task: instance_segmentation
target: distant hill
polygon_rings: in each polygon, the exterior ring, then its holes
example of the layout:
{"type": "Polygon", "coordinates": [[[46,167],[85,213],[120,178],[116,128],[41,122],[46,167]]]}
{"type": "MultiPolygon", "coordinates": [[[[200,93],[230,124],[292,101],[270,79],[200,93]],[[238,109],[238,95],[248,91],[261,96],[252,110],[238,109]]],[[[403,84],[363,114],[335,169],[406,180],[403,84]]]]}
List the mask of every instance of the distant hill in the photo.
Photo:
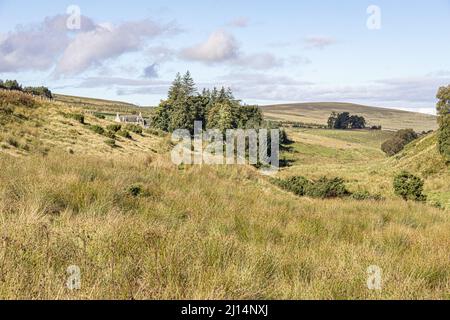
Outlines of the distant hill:
{"type": "Polygon", "coordinates": [[[353,114],[364,116],[370,125],[382,125],[384,130],[395,130],[411,128],[419,132],[437,129],[436,116],[385,108],[372,107],[361,105],[346,103],[309,103],[287,104],[263,106],[262,109],[267,119],[282,121],[290,121],[315,124],[326,124],[329,116],[333,111],[338,112],[343,112],[347,111],[353,114]]]}
{"type": "Polygon", "coordinates": [[[64,95],[58,94],[54,94],[54,100],[69,105],[83,108],[83,109],[92,111],[115,114],[118,112],[121,113],[127,113],[134,114],[142,112],[144,116],[149,116],[154,108],[148,107],[141,107],[130,103],[119,101],[115,101],[82,97],[64,95]]]}

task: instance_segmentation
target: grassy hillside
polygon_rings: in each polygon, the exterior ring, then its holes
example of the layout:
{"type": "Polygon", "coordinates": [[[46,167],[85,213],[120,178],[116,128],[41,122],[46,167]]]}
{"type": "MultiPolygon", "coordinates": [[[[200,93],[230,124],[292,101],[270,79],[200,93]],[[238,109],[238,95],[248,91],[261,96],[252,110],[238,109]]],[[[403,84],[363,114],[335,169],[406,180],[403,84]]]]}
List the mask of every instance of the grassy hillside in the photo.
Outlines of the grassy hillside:
{"type": "MultiPolygon", "coordinates": [[[[65,115],[86,112],[83,108],[59,102],[39,102],[21,95],[5,96],[0,94],[0,277],[0,298],[59,299],[400,299],[450,299],[450,262],[448,258],[450,213],[425,204],[402,201],[391,194],[391,175],[405,167],[428,173],[433,182],[427,185],[427,192],[438,187],[445,189],[446,178],[438,180],[446,168],[433,156],[440,166],[415,167],[411,159],[422,149],[421,160],[428,159],[433,141],[427,137],[408,148],[397,159],[387,159],[378,148],[391,133],[375,131],[341,131],[294,129],[288,132],[295,141],[286,157],[291,157],[292,166],[280,172],[280,177],[299,174],[314,178],[322,175],[343,176],[350,189],[380,192],[388,198],[384,201],[357,201],[346,199],[322,200],[297,197],[278,188],[251,166],[175,166],[170,162],[167,139],[146,133],[142,136],[133,134],[133,140],[119,138],[116,149],[105,144],[105,138],[65,115]],[[377,265],[383,269],[383,291],[367,290],[367,267],[377,265]],[[81,291],[67,290],[67,267],[78,265],[81,271],[81,291]]],[[[104,127],[110,122],[86,114],[86,122],[104,127]]]]}
{"type": "Polygon", "coordinates": [[[396,130],[408,128],[414,128],[417,132],[433,130],[437,129],[437,121],[435,116],[398,110],[382,108],[371,107],[360,105],[345,103],[300,103],[298,104],[290,104],[267,106],[263,107],[264,114],[269,119],[281,121],[290,121],[326,125],[328,118],[333,111],[338,112],[348,112],[359,115],[364,116],[370,125],[382,125],[385,130],[396,130]]]}
{"type": "Polygon", "coordinates": [[[289,135],[295,142],[290,146],[291,152],[285,153],[284,157],[291,162],[291,166],[282,170],[280,176],[285,177],[295,175],[302,175],[312,179],[316,179],[324,175],[329,176],[338,176],[344,178],[352,191],[368,191],[379,194],[391,199],[397,198],[393,192],[392,183],[394,176],[402,170],[407,170],[416,174],[425,179],[425,191],[429,197],[429,202],[444,207],[450,208],[450,168],[439,154],[437,150],[435,133],[425,136],[407,146],[403,152],[389,159],[381,150],[381,144],[394,133],[382,131],[376,131],[305,129],[289,129],[289,135]]]}
{"type": "Polygon", "coordinates": [[[58,94],[54,94],[54,100],[65,104],[82,108],[88,110],[97,112],[101,112],[107,114],[109,113],[111,116],[115,116],[117,112],[124,114],[137,114],[141,112],[145,116],[149,116],[152,111],[152,107],[141,107],[128,103],[124,102],[90,98],[82,97],[77,97],[58,94]]]}
{"type": "Polygon", "coordinates": [[[36,100],[18,92],[0,91],[0,152],[15,156],[39,153],[44,155],[51,150],[63,150],[68,152],[97,155],[107,154],[116,155],[123,155],[148,152],[156,152],[160,143],[165,143],[163,139],[153,135],[145,133],[141,135],[131,133],[131,139],[116,136],[116,147],[112,148],[104,142],[109,138],[104,135],[98,134],[91,130],[91,126],[99,126],[105,129],[113,122],[97,118],[84,108],[56,101],[44,101],[36,100]],[[71,117],[75,115],[82,115],[86,118],[84,125],[71,117]]]}

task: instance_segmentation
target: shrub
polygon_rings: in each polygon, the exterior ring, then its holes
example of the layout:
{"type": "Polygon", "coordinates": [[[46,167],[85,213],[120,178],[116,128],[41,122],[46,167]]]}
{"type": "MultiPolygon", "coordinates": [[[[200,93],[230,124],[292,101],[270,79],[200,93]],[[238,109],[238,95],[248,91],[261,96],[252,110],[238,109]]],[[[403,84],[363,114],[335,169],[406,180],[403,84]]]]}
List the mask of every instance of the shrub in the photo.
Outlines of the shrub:
{"type": "Polygon", "coordinates": [[[113,139],[109,139],[105,141],[106,144],[112,148],[115,148],[116,146],[116,141],[113,139]]]}
{"type": "Polygon", "coordinates": [[[126,130],[121,130],[117,132],[118,135],[124,138],[128,139],[132,139],[132,137],[128,131],[126,130]]]}
{"type": "Polygon", "coordinates": [[[403,171],[394,178],[394,186],[395,194],[402,197],[405,200],[426,201],[426,197],[423,193],[424,180],[408,172],[403,171]]]}
{"type": "Polygon", "coordinates": [[[84,115],[80,114],[70,114],[69,117],[73,119],[82,124],[85,124],[85,119],[84,115]]]}
{"type": "Polygon", "coordinates": [[[368,200],[381,201],[385,199],[384,197],[379,194],[370,194],[369,192],[365,191],[357,191],[359,192],[352,193],[351,198],[354,200],[362,201],[364,200],[368,200]]]}
{"type": "Polygon", "coordinates": [[[352,194],[346,189],[343,179],[339,178],[331,178],[331,179],[324,177],[314,182],[312,182],[303,177],[299,176],[295,176],[284,180],[276,180],[275,183],[282,188],[299,196],[307,196],[315,198],[323,198],[321,199],[329,198],[346,197],[352,194]]]}
{"type": "Polygon", "coordinates": [[[440,128],[438,132],[438,147],[439,151],[444,158],[448,161],[450,161],[450,116],[448,115],[447,115],[440,120],[440,128]]]}
{"type": "Polygon", "coordinates": [[[350,195],[350,192],[346,188],[343,179],[339,178],[329,178],[323,177],[313,183],[308,184],[306,188],[306,195],[315,198],[323,198],[321,199],[330,198],[345,197],[350,195]]]}
{"type": "Polygon", "coordinates": [[[111,124],[106,127],[106,129],[115,133],[116,133],[122,129],[122,126],[119,124],[111,124]]]}
{"type": "Polygon", "coordinates": [[[438,147],[439,151],[444,158],[448,161],[450,161],[450,85],[439,88],[437,95],[438,102],[437,105],[438,121],[439,125],[438,142],[438,147]]]}
{"type": "Polygon", "coordinates": [[[107,118],[103,115],[99,113],[94,113],[94,116],[99,119],[102,119],[103,120],[107,118]]]}
{"type": "Polygon", "coordinates": [[[280,187],[299,196],[305,196],[307,186],[311,183],[305,178],[300,176],[294,176],[296,177],[292,177],[285,180],[278,180],[277,183],[280,187]]]}
{"type": "Polygon", "coordinates": [[[92,125],[88,128],[94,132],[101,135],[104,135],[105,131],[101,126],[96,125],[92,125]]]}
{"type": "Polygon", "coordinates": [[[106,131],[104,135],[109,138],[111,139],[115,139],[116,137],[114,132],[110,131],[106,131]]]}
{"type": "Polygon", "coordinates": [[[126,126],[126,130],[127,130],[139,135],[142,135],[143,131],[142,127],[141,127],[137,125],[134,125],[130,124],[126,126]]]}
{"type": "Polygon", "coordinates": [[[145,132],[151,135],[157,136],[160,137],[166,137],[167,135],[167,133],[163,131],[158,129],[150,128],[149,130],[148,128],[145,132]]]}

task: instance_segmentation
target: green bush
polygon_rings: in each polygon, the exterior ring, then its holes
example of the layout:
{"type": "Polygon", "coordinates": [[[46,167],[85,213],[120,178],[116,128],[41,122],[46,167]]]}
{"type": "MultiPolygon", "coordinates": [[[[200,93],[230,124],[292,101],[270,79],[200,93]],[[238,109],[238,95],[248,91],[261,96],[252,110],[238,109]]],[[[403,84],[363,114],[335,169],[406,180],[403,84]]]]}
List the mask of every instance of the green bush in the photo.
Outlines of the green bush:
{"type": "Polygon", "coordinates": [[[393,185],[394,185],[395,194],[402,197],[405,200],[422,201],[426,201],[427,197],[423,193],[424,180],[406,171],[403,171],[395,177],[393,185]]]}
{"type": "Polygon", "coordinates": [[[133,185],[129,187],[127,191],[128,194],[134,197],[137,197],[143,194],[143,190],[142,186],[138,185],[133,185]]]}
{"type": "Polygon", "coordinates": [[[291,177],[285,180],[279,180],[278,185],[284,189],[293,193],[299,196],[304,196],[306,192],[306,188],[310,183],[306,178],[299,176],[294,176],[296,177],[291,177]]]}
{"type": "Polygon", "coordinates": [[[102,119],[103,120],[107,118],[102,114],[98,113],[94,113],[94,116],[99,119],[102,119]]]}
{"type": "Polygon", "coordinates": [[[385,198],[379,194],[370,194],[369,192],[365,191],[357,191],[359,192],[352,193],[351,198],[354,200],[362,201],[365,200],[369,200],[380,201],[385,200],[385,198]]]}
{"type": "Polygon", "coordinates": [[[109,139],[105,141],[106,144],[112,148],[114,148],[118,145],[116,145],[116,141],[113,139],[109,139]]]}
{"type": "Polygon", "coordinates": [[[106,127],[106,129],[115,133],[116,133],[122,129],[122,126],[119,124],[111,124],[106,127]]]}
{"type": "Polygon", "coordinates": [[[85,119],[84,115],[80,114],[70,114],[69,117],[73,119],[82,124],[85,124],[85,119]]]}
{"type": "Polygon", "coordinates": [[[149,130],[148,128],[145,132],[151,135],[161,137],[166,137],[167,135],[167,133],[159,129],[151,128],[149,130]]]}
{"type": "Polygon", "coordinates": [[[128,139],[132,139],[132,137],[128,131],[126,130],[121,130],[117,132],[117,136],[118,135],[124,138],[128,139]]]}
{"type": "Polygon", "coordinates": [[[324,177],[314,182],[310,181],[303,177],[299,176],[295,176],[284,180],[276,180],[275,183],[280,187],[299,196],[307,196],[315,198],[323,198],[321,199],[329,198],[346,197],[352,195],[346,188],[343,179],[339,178],[331,178],[331,179],[324,177]]]}
{"type": "Polygon", "coordinates": [[[137,125],[129,124],[127,125],[126,125],[125,129],[139,135],[142,135],[143,131],[142,127],[141,127],[137,125]]]}
{"type": "Polygon", "coordinates": [[[448,115],[446,116],[442,116],[440,120],[440,128],[438,132],[438,145],[439,151],[447,161],[450,161],[450,116],[448,115]]]}
{"type": "Polygon", "coordinates": [[[331,178],[323,177],[318,180],[314,182],[309,184],[306,188],[306,195],[310,197],[316,198],[320,198],[324,199],[329,198],[345,197],[350,195],[350,192],[346,188],[343,179],[339,178],[331,178]]]}
{"type": "Polygon", "coordinates": [[[116,137],[114,132],[110,131],[106,131],[104,135],[109,138],[111,139],[115,139],[116,137]]]}
{"type": "Polygon", "coordinates": [[[105,130],[100,126],[96,125],[91,125],[89,128],[89,129],[98,134],[103,135],[105,134],[105,130]]]}

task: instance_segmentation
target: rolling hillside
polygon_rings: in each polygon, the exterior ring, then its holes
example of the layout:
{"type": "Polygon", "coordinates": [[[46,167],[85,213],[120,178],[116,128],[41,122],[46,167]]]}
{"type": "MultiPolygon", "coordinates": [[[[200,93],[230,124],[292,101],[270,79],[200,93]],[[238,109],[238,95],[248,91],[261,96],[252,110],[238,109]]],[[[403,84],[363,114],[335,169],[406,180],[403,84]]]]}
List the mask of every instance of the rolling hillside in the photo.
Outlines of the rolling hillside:
{"type": "Polygon", "coordinates": [[[143,107],[137,106],[133,104],[125,102],[91,98],[74,96],[63,95],[59,94],[54,94],[54,101],[60,102],[70,106],[73,106],[96,112],[100,112],[106,114],[115,115],[118,111],[119,113],[132,114],[143,113],[144,116],[149,116],[151,113],[153,108],[149,107],[143,107]]]}
{"type": "Polygon", "coordinates": [[[282,190],[251,166],[177,166],[171,163],[167,138],[151,132],[133,134],[130,140],[118,136],[114,148],[105,143],[106,137],[92,131],[92,125],[106,128],[110,121],[97,118],[81,106],[60,102],[43,102],[18,93],[0,93],[0,262],[0,298],[5,299],[364,299],[450,299],[450,278],[448,252],[450,220],[449,212],[428,204],[404,201],[392,194],[392,177],[399,169],[408,168],[427,178],[426,193],[443,204],[448,184],[447,168],[434,152],[434,135],[430,135],[410,146],[397,158],[386,158],[378,146],[393,133],[382,131],[344,131],[308,129],[289,129],[289,135],[294,140],[285,156],[291,157],[292,165],[279,173],[279,177],[299,175],[315,178],[323,175],[343,177],[350,191],[363,190],[384,195],[385,201],[366,200],[301,198],[282,190]],[[367,290],[367,267],[376,265],[383,269],[383,291],[367,290]],[[77,292],[66,289],[67,268],[73,265],[80,267],[82,286],[77,292]],[[73,114],[85,114],[85,124],[73,119],[73,114]],[[420,163],[432,159],[432,164],[416,164],[416,155],[420,163]]]}
{"type": "Polygon", "coordinates": [[[345,103],[301,103],[297,104],[287,104],[266,106],[262,107],[265,115],[268,119],[280,121],[288,121],[326,125],[329,116],[333,111],[338,112],[348,112],[359,115],[364,116],[370,125],[382,125],[384,130],[396,130],[408,128],[412,128],[419,132],[433,130],[437,129],[437,121],[435,116],[398,110],[384,108],[370,107],[361,105],[345,103]]]}

